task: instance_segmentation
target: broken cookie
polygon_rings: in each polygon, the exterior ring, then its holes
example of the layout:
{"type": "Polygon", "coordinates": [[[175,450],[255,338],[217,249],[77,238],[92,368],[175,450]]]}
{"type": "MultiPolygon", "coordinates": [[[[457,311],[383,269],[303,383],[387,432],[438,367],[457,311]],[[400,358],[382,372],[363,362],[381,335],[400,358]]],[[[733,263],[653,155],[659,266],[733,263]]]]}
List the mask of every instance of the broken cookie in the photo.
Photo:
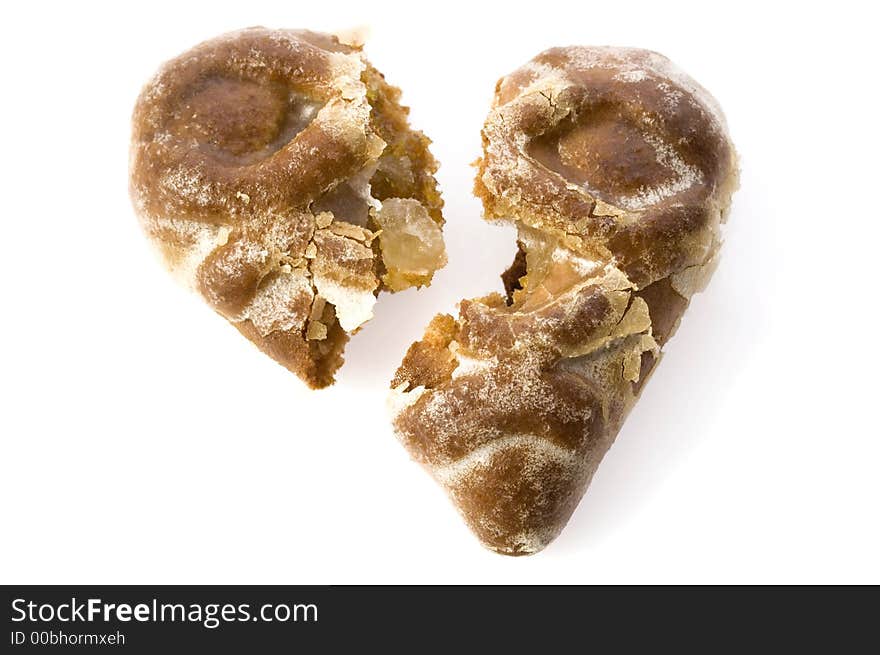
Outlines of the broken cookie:
{"type": "Polygon", "coordinates": [[[444,314],[433,319],[422,340],[412,345],[392,382],[393,425],[401,442],[446,490],[481,543],[502,554],[520,555],[538,552],[560,533],[583,495],[599,463],[613,441],[690,300],[711,276],[720,244],[720,227],[737,184],[736,156],[721,111],[711,95],[659,54],[638,49],[570,47],[550,49],[498,82],[493,106],[483,129],[483,150],[475,186],[487,220],[511,221],[518,229],[518,252],[510,269],[502,276],[506,293],[461,302],[458,319],[444,314]]]}
{"type": "Polygon", "coordinates": [[[434,272],[445,264],[440,197],[433,174],[438,166],[428,150],[429,139],[408,125],[406,108],[399,104],[400,92],[363,58],[358,47],[341,43],[335,36],[303,31],[251,28],[211,39],[164,65],[140,95],[134,112],[130,178],[131,197],[146,234],[156,244],[169,268],[262,350],[316,388],[331,385],[349,335],[371,318],[377,293],[430,284],[434,272]]]}

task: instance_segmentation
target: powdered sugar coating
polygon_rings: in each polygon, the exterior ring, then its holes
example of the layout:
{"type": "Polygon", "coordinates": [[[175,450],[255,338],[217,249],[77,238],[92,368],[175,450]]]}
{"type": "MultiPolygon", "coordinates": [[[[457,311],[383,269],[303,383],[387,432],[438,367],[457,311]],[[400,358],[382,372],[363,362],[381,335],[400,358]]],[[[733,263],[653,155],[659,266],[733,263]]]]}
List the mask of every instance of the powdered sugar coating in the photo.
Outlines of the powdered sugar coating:
{"type": "Polygon", "coordinates": [[[422,341],[412,345],[394,379],[394,427],[399,439],[444,487],[482,544],[505,555],[537,553],[559,534],[580,499],[687,306],[691,294],[704,286],[717,260],[722,214],[736,185],[735,157],[721,112],[705,91],[657,53],[633,49],[572,47],[551,49],[498,82],[495,102],[483,130],[484,151],[475,185],[487,218],[515,222],[520,251],[504,279],[508,297],[495,294],[461,303],[458,321],[444,315],[434,319],[422,341]]]}
{"type": "Polygon", "coordinates": [[[707,244],[716,240],[720,211],[729,201],[731,172],[737,168],[725,121],[717,102],[699,85],[660,54],[639,49],[604,47],[553,48],[537,56],[533,61],[499,81],[493,107],[483,129],[484,155],[480,162],[477,186],[488,219],[513,220],[546,231],[578,236],[591,249],[604,250],[640,287],[667,276],[677,267],[704,264],[707,244]],[[667,225],[689,225],[687,230],[670,230],[667,225]]]}

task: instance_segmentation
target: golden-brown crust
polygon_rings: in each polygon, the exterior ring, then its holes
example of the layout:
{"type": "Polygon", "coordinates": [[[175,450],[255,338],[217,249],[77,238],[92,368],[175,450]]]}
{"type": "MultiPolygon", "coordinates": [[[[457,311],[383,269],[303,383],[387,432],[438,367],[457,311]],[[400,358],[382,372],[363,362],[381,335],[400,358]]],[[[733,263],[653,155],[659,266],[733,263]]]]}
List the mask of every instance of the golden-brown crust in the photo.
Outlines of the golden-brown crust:
{"type": "Polygon", "coordinates": [[[134,110],[131,161],[131,196],[143,226],[171,269],[261,349],[314,386],[331,384],[346,339],[337,328],[350,334],[371,317],[376,293],[429,283],[434,269],[446,261],[440,256],[414,274],[404,270],[388,285],[379,243],[396,237],[388,232],[376,239],[383,201],[400,199],[419,204],[425,212],[414,219],[430,223],[433,250],[442,253],[440,198],[433,175],[437,166],[427,149],[429,139],[408,127],[407,109],[399,104],[399,93],[353,48],[328,35],[304,31],[252,28],[214,38],[165,64],[143,91],[134,110]]]}
{"type": "Polygon", "coordinates": [[[408,450],[443,485],[482,544],[506,555],[530,554],[544,548],[563,528],[659,357],[659,349],[672,334],[693,293],[704,284],[716,260],[721,219],[736,183],[735,155],[719,110],[708,94],[658,54],[640,50],[601,48],[554,48],[498,82],[495,101],[483,131],[483,153],[475,185],[487,218],[514,221],[519,233],[519,253],[503,277],[506,294],[461,302],[458,320],[436,318],[423,341],[413,345],[392,382],[395,431],[408,450]]]}

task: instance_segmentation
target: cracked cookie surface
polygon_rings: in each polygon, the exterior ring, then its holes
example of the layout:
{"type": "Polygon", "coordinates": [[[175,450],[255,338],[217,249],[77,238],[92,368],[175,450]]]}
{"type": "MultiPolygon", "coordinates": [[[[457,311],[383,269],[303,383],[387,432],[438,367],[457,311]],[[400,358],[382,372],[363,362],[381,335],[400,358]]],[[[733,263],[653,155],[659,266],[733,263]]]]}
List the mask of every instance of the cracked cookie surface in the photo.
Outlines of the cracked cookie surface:
{"type": "Polygon", "coordinates": [[[518,251],[510,269],[502,275],[506,293],[461,302],[458,319],[446,314],[432,320],[423,339],[411,346],[392,382],[391,402],[395,432],[407,449],[442,484],[481,543],[502,554],[519,555],[538,552],[560,533],[579,501],[693,295],[706,283],[717,260],[721,224],[737,182],[736,158],[723,117],[711,96],[659,54],[637,49],[572,47],[550,49],[498,82],[493,106],[483,129],[483,152],[475,185],[486,219],[513,222],[518,231],[518,251]]]}
{"type": "Polygon", "coordinates": [[[428,150],[429,139],[408,127],[407,109],[399,104],[400,92],[363,58],[358,48],[344,44],[332,36],[305,31],[252,28],[213,38],[164,65],[143,91],[134,110],[130,185],[133,202],[143,227],[171,270],[250,340],[313,387],[331,385],[349,335],[371,318],[378,293],[429,284],[435,270],[446,264],[442,238],[442,203],[433,174],[438,166],[428,150]],[[416,254],[411,257],[385,255],[405,249],[416,254]]]}

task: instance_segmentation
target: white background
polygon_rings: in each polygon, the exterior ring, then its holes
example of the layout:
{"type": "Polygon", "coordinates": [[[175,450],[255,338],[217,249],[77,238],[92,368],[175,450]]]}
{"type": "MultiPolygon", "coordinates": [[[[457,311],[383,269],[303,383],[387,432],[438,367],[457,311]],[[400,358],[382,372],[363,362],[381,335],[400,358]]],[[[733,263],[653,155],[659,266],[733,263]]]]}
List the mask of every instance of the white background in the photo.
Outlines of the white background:
{"type": "Polygon", "coordinates": [[[878,251],[877,21],[855,5],[824,3],[821,11],[803,5],[648,2],[504,3],[258,2],[22,4],[4,10],[2,48],[2,314],[0,348],[0,583],[880,582],[877,309],[875,274],[878,251]],[[483,224],[471,187],[480,130],[496,80],[548,46],[573,44],[637,45],[663,52],[709,89],[724,107],[741,158],[742,180],[727,227],[722,263],[706,293],[696,297],[667,353],[564,533],[543,554],[511,560],[482,549],[429,476],[410,460],[389,429],[384,404],[388,381],[406,349],[436,312],[452,310],[457,300],[494,290],[515,249],[512,230],[483,224]],[[375,319],[353,338],[335,388],[311,392],[166,275],[140,233],[127,196],[128,119],[137,94],[160,62],[219,32],[256,24],[329,30],[369,26],[367,54],[412,105],[412,123],[433,138],[446,205],[449,264],[429,290],[380,297],[375,319]]]}

